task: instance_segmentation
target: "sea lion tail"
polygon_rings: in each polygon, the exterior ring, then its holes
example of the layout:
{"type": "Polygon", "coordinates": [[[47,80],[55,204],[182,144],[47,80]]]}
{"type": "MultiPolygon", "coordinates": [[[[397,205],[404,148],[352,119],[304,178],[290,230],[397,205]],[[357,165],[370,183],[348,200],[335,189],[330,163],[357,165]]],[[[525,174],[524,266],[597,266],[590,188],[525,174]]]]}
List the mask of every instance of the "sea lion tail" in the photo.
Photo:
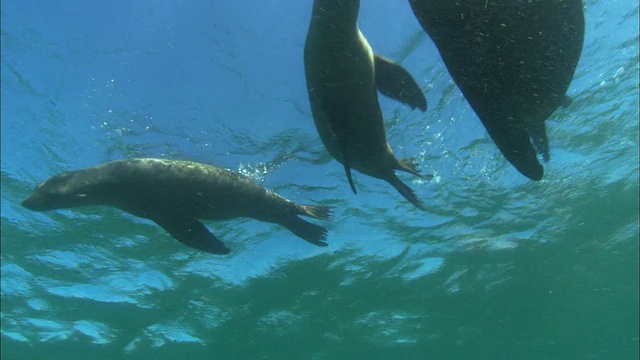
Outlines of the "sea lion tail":
{"type": "Polygon", "coordinates": [[[291,217],[280,223],[284,226],[290,231],[299,237],[315,245],[324,247],[328,245],[325,241],[327,234],[327,230],[324,228],[315,224],[311,223],[296,216],[291,216],[291,217]]]}
{"type": "Polygon", "coordinates": [[[412,189],[410,188],[399,179],[395,173],[391,173],[391,177],[387,180],[390,184],[396,188],[399,193],[418,208],[423,211],[427,211],[427,208],[423,204],[420,199],[416,196],[412,189]]]}
{"type": "Polygon", "coordinates": [[[417,165],[414,158],[400,158],[402,159],[397,159],[397,163],[395,169],[403,171],[414,175],[424,179],[429,180],[433,178],[433,174],[428,174],[424,175],[420,174],[417,169],[417,165]]]}
{"type": "Polygon", "coordinates": [[[314,218],[324,220],[329,220],[332,216],[332,208],[329,206],[307,205],[300,205],[301,211],[300,215],[308,216],[314,218]]]}

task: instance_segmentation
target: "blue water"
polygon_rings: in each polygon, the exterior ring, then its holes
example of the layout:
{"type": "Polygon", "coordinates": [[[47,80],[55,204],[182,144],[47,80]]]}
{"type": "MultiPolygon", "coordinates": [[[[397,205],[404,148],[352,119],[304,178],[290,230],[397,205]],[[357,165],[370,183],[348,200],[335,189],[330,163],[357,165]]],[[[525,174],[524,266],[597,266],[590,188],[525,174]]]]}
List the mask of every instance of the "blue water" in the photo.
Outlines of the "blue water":
{"type": "Polygon", "coordinates": [[[425,91],[430,105],[427,113],[416,112],[389,99],[381,99],[389,141],[398,157],[416,156],[422,171],[436,175],[430,182],[402,176],[431,210],[425,213],[413,208],[387,183],[354,173],[359,195],[352,195],[341,166],[326,153],[312,123],[304,79],[302,52],[312,1],[115,1],[103,2],[6,0],[2,2],[2,359],[216,358],[235,359],[638,359],[638,1],[587,1],[585,48],[569,92],[574,104],[555,113],[548,123],[552,159],[541,182],[530,182],[505,161],[450,78],[433,45],[414,18],[407,1],[363,1],[359,25],[376,52],[403,63],[425,91]],[[154,224],[105,207],[35,213],[18,206],[35,184],[56,173],[129,157],[159,157],[200,161],[239,171],[297,203],[325,203],[336,207],[326,248],[314,247],[277,226],[244,219],[206,224],[234,250],[229,256],[218,257],[184,247],[154,224]]]}

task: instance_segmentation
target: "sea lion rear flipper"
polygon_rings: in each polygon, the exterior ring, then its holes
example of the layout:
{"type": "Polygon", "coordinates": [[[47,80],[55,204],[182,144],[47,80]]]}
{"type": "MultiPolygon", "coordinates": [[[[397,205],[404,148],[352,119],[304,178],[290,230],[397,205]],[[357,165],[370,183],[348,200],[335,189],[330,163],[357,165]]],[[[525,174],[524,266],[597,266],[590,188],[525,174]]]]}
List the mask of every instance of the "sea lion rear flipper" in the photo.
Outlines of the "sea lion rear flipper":
{"type": "Polygon", "coordinates": [[[395,168],[396,170],[400,170],[414,175],[427,180],[434,179],[432,174],[421,175],[417,169],[417,166],[414,158],[401,158],[397,160],[397,164],[395,168]]]}
{"type": "Polygon", "coordinates": [[[314,245],[324,247],[329,246],[326,242],[327,230],[320,226],[309,222],[294,215],[286,217],[286,219],[277,222],[284,226],[290,231],[299,237],[314,245]]]}
{"type": "Polygon", "coordinates": [[[537,152],[542,155],[545,162],[548,162],[550,159],[550,154],[549,143],[546,128],[545,121],[535,121],[528,124],[528,131],[534,146],[537,152]]]}
{"type": "Polygon", "coordinates": [[[173,237],[184,244],[191,247],[214,254],[221,255],[229,254],[230,249],[225,246],[223,242],[210,233],[206,226],[196,219],[185,217],[155,217],[151,219],[168,232],[173,237]]]}
{"type": "Polygon", "coordinates": [[[357,190],[353,181],[348,156],[344,139],[344,135],[340,132],[336,132],[335,128],[336,127],[332,126],[332,130],[337,140],[340,150],[342,157],[344,169],[350,186],[354,194],[357,194],[357,190]]]}
{"type": "Polygon", "coordinates": [[[347,178],[354,194],[358,194],[351,174],[348,153],[346,147],[346,133],[345,124],[337,119],[343,119],[345,113],[343,109],[348,108],[340,101],[335,101],[324,106],[329,114],[328,118],[333,120],[329,121],[329,125],[338,145],[347,178]]]}
{"type": "Polygon", "coordinates": [[[560,105],[560,106],[565,108],[570,106],[573,102],[573,99],[569,96],[568,95],[564,95],[561,100],[560,105]]]}
{"type": "Polygon", "coordinates": [[[318,205],[299,205],[300,210],[299,215],[307,216],[312,217],[317,219],[326,220],[331,219],[332,215],[332,207],[328,206],[318,205]]]}
{"type": "Polygon", "coordinates": [[[572,80],[583,48],[585,28],[583,0],[545,1],[518,1],[517,7],[512,4],[481,1],[439,1],[409,0],[413,12],[423,28],[434,42],[448,71],[466,99],[484,124],[495,143],[508,160],[524,175],[533,180],[540,180],[544,173],[531,142],[532,137],[536,149],[545,154],[546,138],[534,134],[540,129],[515,128],[522,126],[519,117],[538,118],[543,122],[559,106],[567,106],[569,97],[564,96],[572,80]],[[499,124],[487,125],[491,120],[502,117],[499,124]]]}
{"type": "Polygon", "coordinates": [[[384,95],[397,100],[412,107],[413,109],[418,108],[423,111],[427,111],[427,101],[422,91],[417,83],[407,70],[400,65],[378,55],[374,54],[375,81],[377,89],[384,95]]]}
{"type": "MultiPolygon", "coordinates": [[[[344,167],[347,178],[351,188],[354,194],[357,194],[357,191],[354,183],[352,177],[351,171],[347,163],[346,158],[345,161],[344,167]]],[[[343,156],[345,156],[344,154],[343,152],[343,156]]]]}
{"type": "MultiPolygon", "coordinates": [[[[521,173],[532,180],[537,181],[541,180],[544,174],[544,170],[538,160],[536,151],[530,140],[531,135],[524,124],[515,124],[513,119],[505,125],[494,119],[489,120],[480,118],[486,129],[492,139],[502,153],[513,166],[521,173]]],[[[529,130],[534,132],[537,130],[529,130]]]]}
{"type": "MultiPolygon", "coordinates": [[[[528,131],[534,146],[537,152],[542,155],[544,161],[547,162],[550,160],[550,156],[549,141],[546,127],[545,118],[538,118],[528,121],[527,126],[528,131]]],[[[574,100],[570,97],[564,94],[557,102],[558,103],[557,107],[561,107],[565,108],[570,106],[574,100]]]]}
{"type": "Polygon", "coordinates": [[[411,188],[410,188],[399,179],[395,173],[391,172],[391,176],[387,180],[391,185],[395,187],[398,192],[410,202],[420,209],[420,210],[427,211],[427,208],[423,204],[417,197],[411,188]]]}

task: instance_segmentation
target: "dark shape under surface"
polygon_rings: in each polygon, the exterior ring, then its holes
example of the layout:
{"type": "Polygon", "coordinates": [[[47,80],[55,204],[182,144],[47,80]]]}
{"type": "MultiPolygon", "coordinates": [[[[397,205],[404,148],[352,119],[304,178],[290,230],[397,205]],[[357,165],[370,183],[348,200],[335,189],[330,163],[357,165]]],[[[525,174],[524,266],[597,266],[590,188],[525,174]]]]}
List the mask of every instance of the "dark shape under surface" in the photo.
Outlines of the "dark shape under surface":
{"type": "Polygon", "coordinates": [[[414,108],[426,109],[426,100],[419,86],[408,72],[399,65],[374,54],[369,44],[357,26],[360,0],[315,0],[304,48],[304,60],[306,83],[314,122],[324,146],[333,157],[343,165],[352,190],[357,192],[352,176],[351,169],[386,181],[396,188],[400,194],[421,210],[427,209],[410,188],[397,177],[395,170],[403,171],[427,179],[432,177],[419,174],[413,162],[396,158],[387,141],[384,123],[378,97],[378,90],[390,97],[403,102],[414,108]]]}
{"type": "Polygon", "coordinates": [[[543,169],[537,158],[536,149],[547,161],[549,157],[548,141],[544,122],[558,107],[566,103],[566,92],[573,77],[582,49],[584,37],[584,14],[581,0],[409,0],[414,13],[424,29],[434,41],[450,74],[504,156],[524,175],[534,180],[540,180],[543,176],[543,169]]]}
{"type": "Polygon", "coordinates": [[[329,206],[298,205],[259,185],[246,176],[210,165],[195,162],[146,158],[115,161],[91,168],[63,173],[52,177],[37,186],[33,193],[22,202],[23,206],[31,210],[40,211],[95,205],[104,205],[114,207],[140,217],[154,221],[176,239],[188,246],[214,254],[226,254],[231,251],[204,226],[198,219],[220,220],[245,217],[282,225],[299,237],[315,245],[325,246],[326,232],[324,228],[301,219],[299,215],[320,219],[327,219],[331,216],[329,206]]]}

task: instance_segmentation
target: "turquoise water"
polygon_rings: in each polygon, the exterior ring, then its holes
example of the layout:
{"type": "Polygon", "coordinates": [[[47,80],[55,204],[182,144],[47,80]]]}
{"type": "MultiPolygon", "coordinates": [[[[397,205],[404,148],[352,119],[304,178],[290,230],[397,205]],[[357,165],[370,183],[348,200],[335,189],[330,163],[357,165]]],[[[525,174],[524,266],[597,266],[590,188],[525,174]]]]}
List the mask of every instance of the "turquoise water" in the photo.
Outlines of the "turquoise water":
{"type": "Polygon", "coordinates": [[[423,172],[436,175],[430,182],[402,176],[431,210],[425,213],[414,208],[384,182],[353,173],[360,194],[352,195],[342,167],[325,152],[312,123],[304,80],[302,49],[311,9],[311,1],[179,2],[175,1],[47,2],[4,0],[2,8],[2,359],[214,358],[235,359],[638,359],[638,1],[589,1],[584,5],[587,24],[584,52],[569,92],[574,104],[556,112],[548,122],[552,159],[541,182],[529,182],[504,160],[449,77],[430,40],[423,33],[406,2],[366,1],[362,6],[360,25],[376,52],[402,62],[424,88],[430,105],[427,113],[414,112],[389,99],[381,99],[390,144],[399,157],[416,156],[423,172]],[[234,250],[229,256],[218,257],[186,248],[153,224],[105,207],[35,213],[18,206],[35,184],[56,173],[135,155],[203,161],[240,171],[295,202],[335,205],[326,248],[316,248],[277,226],[246,219],[206,224],[234,250]]]}

